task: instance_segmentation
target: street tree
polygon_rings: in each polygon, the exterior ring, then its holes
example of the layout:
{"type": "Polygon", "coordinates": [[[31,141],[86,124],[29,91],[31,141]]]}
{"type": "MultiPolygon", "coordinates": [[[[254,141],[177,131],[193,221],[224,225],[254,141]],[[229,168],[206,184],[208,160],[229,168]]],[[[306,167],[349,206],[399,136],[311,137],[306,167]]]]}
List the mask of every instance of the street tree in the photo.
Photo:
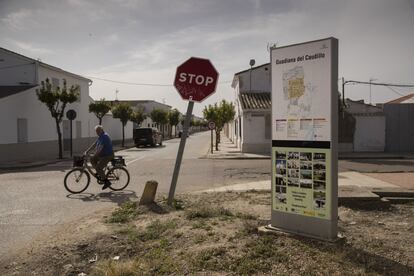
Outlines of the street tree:
{"type": "Polygon", "coordinates": [[[44,81],[41,81],[41,85],[40,89],[37,89],[36,92],[38,99],[47,106],[47,107],[55,121],[58,137],[59,155],[59,159],[63,159],[62,142],[62,134],[60,126],[61,122],[62,122],[66,106],[71,103],[77,101],[80,95],[80,89],[79,85],[72,85],[68,89],[66,81],[67,80],[63,79],[63,87],[53,87],[48,78],[44,81]]]}
{"type": "Polygon", "coordinates": [[[220,134],[225,124],[233,120],[235,115],[235,108],[232,102],[228,102],[223,99],[220,103],[216,103],[213,105],[204,106],[203,115],[206,120],[215,122],[216,141],[215,146],[218,152],[218,145],[220,142],[220,134]]]}
{"type": "Polygon", "coordinates": [[[97,117],[99,121],[99,125],[102,125],[102,119],[111,109],[111,105],[107,102],[106,102],[104,98],[97,101],[89,104],[89,111],[90,113],[94,113],[96,117],[97,117]]]}
{"type": "Polygon", "coordinates": [[[162,131],[162,135],[164,136],[164,125],[168,123],[168,112],[164,110],[160,109],[153,109],[150,114],[151,119],[158,125],[161,127],[162,131]]]}
{"type": "Polygon", "coordinates": [[[176,109],[172,109],[168,114],[168,120],[170,125],[175,127],[175,138],[177,135],[177,126],[180,121],[181,117],[181,113],[176,109]]]}
{"type": "Polygon", "coordinates": [[[144,108],[140,107],[135,111],[132,112],[131,117],[131,121],[141,126],[141,124],[147,117],[147,116],[144,112],[144,108]]]}
{"type": "Polygon", "coordinates": [[[114,105],[111,110],[114,118],[118,118],[121,121],[122,125],[122,147],[124,147],[125,135],[125,126],[130,119],[133,112],[132,108],[131,107],[128,103],[119,103],[115,105],[114,105]]]}

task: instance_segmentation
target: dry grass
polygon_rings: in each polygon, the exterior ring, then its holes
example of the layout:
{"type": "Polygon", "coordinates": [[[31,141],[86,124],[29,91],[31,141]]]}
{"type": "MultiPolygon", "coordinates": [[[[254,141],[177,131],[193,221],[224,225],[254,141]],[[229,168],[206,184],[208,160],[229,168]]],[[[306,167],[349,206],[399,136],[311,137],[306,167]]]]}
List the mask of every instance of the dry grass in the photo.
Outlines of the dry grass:
{"type": "MultiPolygon", "coordinates": [[[[155,209],[164,211],[155,213],[151,208],[141,208],[130,202],[123,205],[112,213],[104,224],[108,229],[107,233],[81,243],[77,241],[56,248],[52,247],[36,262],[26,259],[27,272],[35,272],[39,275],[75,275],[81,271],[91,275],[125,276],[134,275],[185,275],[189,274],[218,275],[249,275],[253,274],[284,275],[414,275],[414,244],[407,242],[414,239],[413,204],[364,208],[359,205],[354,209],[350,206],[340,208],[340,231],[347,237],[336,243],[322,242],[302,237],[282,234],[268,235],[260,235],[257,230],[257,226],[265,224],[270,215],[270,193],[254,192],[236,193],[225,193],[181,196],[177,204],[178,208],[169,208],[162,203],[155,209]],[[87,260],[96,253],[99,257],[98,263],[90,264],[87,260]],[[72,268],[66,271],[61,268],[68,263],[74,264],[72,268]],[[121,257],[118,261],[112,259],[116,255],[121,257]]],[[[11,267],[7,272],[14,271],[11,267]]]]}

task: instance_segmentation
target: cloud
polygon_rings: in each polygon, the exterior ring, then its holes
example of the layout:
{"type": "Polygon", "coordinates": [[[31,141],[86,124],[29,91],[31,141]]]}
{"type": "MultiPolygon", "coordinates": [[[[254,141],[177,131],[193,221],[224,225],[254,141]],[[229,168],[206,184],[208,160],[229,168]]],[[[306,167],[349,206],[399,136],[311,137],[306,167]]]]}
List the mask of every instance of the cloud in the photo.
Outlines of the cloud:
{"type": "Polygon", "coordinates": [[[39,55],[47,55],[52,54],[55,52],[50,49],[39,46],[33,43],[30,43],[13,40],[9,39],[9,41],[25,52],[26,52],[28,56],[39,55]]]}
{"type": "Polygon", "coordinates": [[[18,31],[23,30],[23,29],[32,27],[28,22],[32,14],[32,11],[25,9],[23,9],[18,11],[7,14],[5,18],[1,19],[1,21],[12,29],[16,31],[18,31]]]}
{"type": "MultiPolygon", "coordinates": [[[[339,69],[341,77],[365,80],[372,77],[391,82],[411,82],[414,72],[410,61],[414,59],[414,53],[410,47],[414,44],[414,5],[412,0],[364,0],[333,1],[323,0],[306,1],[264,0],[174,0],[111,0],[105,1],[79,0],[57,1],[40,0],[23,2],[6,0],[0,0],[0,31],[5,47],[10,47],[29,55],[39,56],[55,65],[76,73],[133,82],[160,83],[170,82],[177,66],[191,56],[208,57],[220,73],[220,81],[232,80],[234,73],[249,68],[249,59],[254,58],[259,65],[269,61],[268,43],[275,43],[279,46],[332,36],[339,38],[340,56],[339,69]]],[[[174,89],[139,88],[131,86],[122,86],[121,94],[129,97],[166,98],[169,104],[175,103],[174,89]]],[[[116,85],[96,81],[90,91],[112,95],[116,85]]],[[[222,84],[214,97],[208,99],[209,103],[220,96],[230,100],[234,93],[229,85],[222,84]]],[[[355,97],[362,95],[356,91],[355,97]]],[[[383,98],[390,97],[388,92],[383,98]]],[[[358,88],[354,85],[350,90],[358,88]]]]}

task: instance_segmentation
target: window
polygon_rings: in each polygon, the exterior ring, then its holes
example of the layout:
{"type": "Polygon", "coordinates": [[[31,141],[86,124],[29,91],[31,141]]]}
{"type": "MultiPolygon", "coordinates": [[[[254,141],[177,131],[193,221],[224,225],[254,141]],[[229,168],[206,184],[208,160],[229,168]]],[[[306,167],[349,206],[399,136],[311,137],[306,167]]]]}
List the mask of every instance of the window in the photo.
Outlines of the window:
{"type": "Polygon", "coordinates": [[[82,95],[81,91],[81,87],[79,85],[79,89],[78,93],[79,91],[78,99],[75,101],[78,103],[82,102],[81,101],[81,95],[82,95]]]}
{"type": "Polygon", "coordinates": [[[27,119],[23,118],[18,118],[17,121],[17,142],[20,143],[27,143],[28,141],[28,130],[27,119]]]}

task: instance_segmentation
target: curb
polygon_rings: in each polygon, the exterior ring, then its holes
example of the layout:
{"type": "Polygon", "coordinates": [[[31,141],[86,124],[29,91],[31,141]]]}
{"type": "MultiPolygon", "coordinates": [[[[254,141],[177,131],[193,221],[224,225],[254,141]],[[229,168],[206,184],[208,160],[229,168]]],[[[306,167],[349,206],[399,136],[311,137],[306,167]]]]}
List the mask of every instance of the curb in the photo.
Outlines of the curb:
{"type": "Polygon", "coordinates": [[[226,160],[268,160],[271,158],[269,157],[238,157],[240,156],[234,157],[228,157],[212,156],[214,157],[209,156],[205,156],[203,157],[198,158],[201,159],[214,159],[221,160],[219,159],[226,160]]]}
{"type": "Polygon", "coordinates": [[[349,156],[338,156],[338,160],[359,160],[384,159],[413,159],[409,157],[399,156],[357,156],[353,157],[349,156]]]}
{"type": "Polygon", "coordinates": [[[53,164],[64,161],[70,161],[73,159],[71,158],[62,158],[64,159],[60,159],[52,161],[38,162],[34,164],[23,165],[17,166],[19,165],[11,166],[0,166],[0,170],[11,170],[28,169],[38,167],[40,167],[48,165],[53,164]]]}
{"type": "MultiPolygon", "coordinates": [[[[242,156],[238,155],[234,156],[216,155],[210,153],[210,149],[212,149],[209,147],[207,152],[204,156],[199,158],[200,159],[214,159],[233,160],[231,159],[238,160],[266,160],[266,159],[270,160],[271,158],[271,156],[255,156],[257,157],[251,156],[242,156]]],[[[215,152],[217,152],[216,150],[215,152]]]]}

